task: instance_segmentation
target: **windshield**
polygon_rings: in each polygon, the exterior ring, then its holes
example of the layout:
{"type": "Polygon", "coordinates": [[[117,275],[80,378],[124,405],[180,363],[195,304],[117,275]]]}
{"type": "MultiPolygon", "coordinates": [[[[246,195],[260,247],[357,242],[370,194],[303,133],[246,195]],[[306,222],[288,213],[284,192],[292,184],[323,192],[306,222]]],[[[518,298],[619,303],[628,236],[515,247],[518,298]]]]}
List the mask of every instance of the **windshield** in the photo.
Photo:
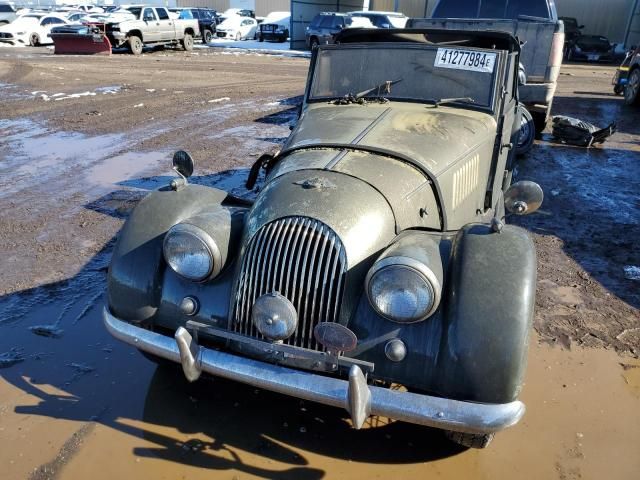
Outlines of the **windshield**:
{"type": "MultiPolygon", "coordinates": [[[[363,92],[386,82],[403,79],[389,87],[390,93],[383,93],[385,98],[393,100],[430,101],[454,97],[470,97],[476,107],[492,107],[494,78],[496,73],[497,52],[467,48],[441,48],[423,45],[380,44],[371,46],[347,46],[343,44],[338,48],[325,47],[318,50],[315,68],[310,89],[309,100],[322,100],[338,98],[363,92]]],[[[378,96],[379,92],[375,91],[368,96],[378,96]]]]}

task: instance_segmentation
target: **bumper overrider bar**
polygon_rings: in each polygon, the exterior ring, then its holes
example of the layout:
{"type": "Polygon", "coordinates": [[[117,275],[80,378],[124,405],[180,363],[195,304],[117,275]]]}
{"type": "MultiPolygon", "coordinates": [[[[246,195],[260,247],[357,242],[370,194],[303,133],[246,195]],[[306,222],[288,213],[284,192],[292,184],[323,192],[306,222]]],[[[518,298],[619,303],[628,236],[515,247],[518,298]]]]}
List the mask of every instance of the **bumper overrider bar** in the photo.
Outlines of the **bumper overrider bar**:
{"type": "Polygon", "coordinates": [[[502,404],[483,404],[397,391],[375,386],[368,385],[361,369],[356,365],[352,365],[348,380],[329,377],[263,362],[199,346],[185,328],[179,327],[173,338],[141,328],[116,318],[104,307],[103,317],[106,328],[114,337],[137,348],[155,355],[181,364],[188,381],[195,381],[203,371],[213,375],[248,384],[260,388],[327,405],[344,408],[350,413],[354,426],[359,429],[370,415],[377,415],[411,423],[455,431],[486,434],[496,432],[516,424],[525,412],[524,404],[518,401],[502,404]]]}

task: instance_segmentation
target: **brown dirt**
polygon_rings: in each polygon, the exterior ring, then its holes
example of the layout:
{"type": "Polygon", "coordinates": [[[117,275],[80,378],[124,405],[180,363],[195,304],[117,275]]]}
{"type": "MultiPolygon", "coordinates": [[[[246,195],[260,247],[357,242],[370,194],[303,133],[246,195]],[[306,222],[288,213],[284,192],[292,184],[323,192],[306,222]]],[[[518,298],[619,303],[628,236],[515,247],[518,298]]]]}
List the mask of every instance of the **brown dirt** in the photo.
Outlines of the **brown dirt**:
{"type": "Polygon", "coordinates": [[[0,333],[0,455],[4,478],[309,478],[493,478],[632,479],[640,468],[638,450],[640,426],[640,345],[639,282],[625,277],[624,266],[640,266],[639,250],[635,248],[640,220],[638,196],[640,113],[609,94],[612,67],[570,66],[563,69],[555,110],[602,124],[616,119],[620,132],[601,147],[588,151],[555,144],[547,134],[519,168],[518,178],[540,181],[547,195],[540,214],[514,220],[532,232],[538,251],[538,293],[534,335],[523,399],[529,410],[520,425],[500,434],[487,451],[462,451],[444,441],[440,432],[376,418],[364,433],[351,430],[344,412],[217,379],[186,385],[180,374],[157,369],[130,348],[111,339],[100,325],[101,297],[113,239],[129,211],[147,191],[167,181],[171,151],[183,147],[195,155],[197,182],[235,187],[235,170],[245,171],[260,152],[276,148],[287,134],[293,105],[305,86],[307,60],[273,56],[239,55],[212,49],[190,53],[167,51],[137,56],[115,55],[110,58],[54,57],[46,49],[0,49],[0,333]],[[79,93],[119,85],[119,92],[58,101],[51,95],[79,93]]]}

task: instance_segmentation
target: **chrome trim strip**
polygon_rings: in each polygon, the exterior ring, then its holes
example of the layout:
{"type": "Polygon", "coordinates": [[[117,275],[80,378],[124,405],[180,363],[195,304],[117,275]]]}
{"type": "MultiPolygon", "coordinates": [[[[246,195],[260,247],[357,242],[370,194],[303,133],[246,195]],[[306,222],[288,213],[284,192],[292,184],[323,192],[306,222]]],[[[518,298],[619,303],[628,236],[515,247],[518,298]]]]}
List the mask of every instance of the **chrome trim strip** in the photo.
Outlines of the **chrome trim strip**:
{"type": "MultiPolygon", "coordinates": [[[[369,385],[370,397],[366,403],[366,413],[437,428],[472,433],[493,433],[514,425],[520,420],[526,410],[524,404],[519,401],[502,404],[481,404],[397,391],[369,385]]],[[[200,347],[197,353],[196,366],[207,373],[237,381],[268,390],[327,405],[343,408],[350,412],[355,399],[350,397],[349,381],[291,369],[246,358],[215,350],[200,347]]],[[[104,307],[103,317],[106,328],[114,337],[137,348],[181,364],[179,347],[174,339],[130,324],[116,318],[104,307]]],[[[358,393],[365,400],[366,394],[358,393]]]]}

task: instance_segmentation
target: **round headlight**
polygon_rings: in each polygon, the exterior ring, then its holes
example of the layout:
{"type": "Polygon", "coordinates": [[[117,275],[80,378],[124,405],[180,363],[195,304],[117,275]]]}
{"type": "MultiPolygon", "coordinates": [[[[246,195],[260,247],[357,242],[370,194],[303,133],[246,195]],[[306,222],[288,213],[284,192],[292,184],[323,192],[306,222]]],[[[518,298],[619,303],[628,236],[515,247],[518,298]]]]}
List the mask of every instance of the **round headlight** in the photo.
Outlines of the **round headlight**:
{"type": "Polygon", "coordinates": [[[388,257],[376,263],[370,271],[367,278],[367,294],[372,307],[382,316],[390,320],[402,323],[411,323],[423,320],[433,313],[437,307],[440,293],[439,283],[433,273],[422,263],[408,257],[388,257]]]}
{"type": "Polygon", "coordinates": [[[213,239],[201,228],[188,224],[179,224],[172,227],[165,236],[163,247],[165,260],[176,273],[192,281],[203,281],[219,271],[221,267],[219,250],[213,239]]]}

